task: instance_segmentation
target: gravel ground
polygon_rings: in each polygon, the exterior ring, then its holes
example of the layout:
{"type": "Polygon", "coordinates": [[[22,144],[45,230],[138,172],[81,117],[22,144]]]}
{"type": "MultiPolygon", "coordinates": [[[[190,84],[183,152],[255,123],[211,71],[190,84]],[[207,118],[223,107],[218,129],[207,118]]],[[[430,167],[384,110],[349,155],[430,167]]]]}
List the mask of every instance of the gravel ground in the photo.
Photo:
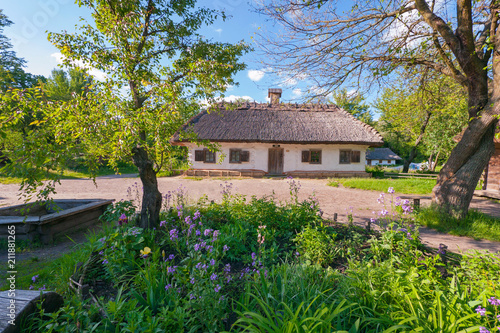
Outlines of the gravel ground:
{"type": "MultiPolygon", "coordinates": [[[[377,202],[380,192],[327,186],[327,180],[307,179],[300,179],[299,200],[305,199],[315,193],[325,217],[333,219],[334,213],[338,213],[338,221],[345,222],[347,214],[352,209],[355,223],[362,226],[383,207],[377,202]]],[[[282,201],[291,199],[289,185],[286,179],[204,179],[200,180],[188,179],[179,176],[158,179],[160,192],[164,194],[168,191],[176,190],[180,187],[185,187],[189,199],[194,202],[202,196],[207,194],[208,199],[217,201],[222,198],[221,185],[227,185],[232,184],[231,194],[239,193],[244,195],[261,197],[265,195],[275,195],[277,199],[282,201]]],[[[133,175],[99,177],[96,181],[96,186],[90,179],[62,180],[57,189],[56,199],[81,199],[96,198],[122,200],[135,199],[137,191],[141,191],[141,184],[139,179],[133,175]]],[[[433,247],[438,247],[440,243],[446,244],[451,251],[459,252],[475,249],[493,252],[500,252],[500,243],[483,240],[476,240],[465,237],[460,237],[443,234],[428,228],[421,228],[420,232],[423,242],[433,247]]],[[[18,185],[12,184],[0,184],[0,207],[21,203],[18,199],[18,185]]],[[[471,208],[476,208],[490,215],[500,217],[500,205],[490,200],[475,198],[471,204],[471,208]]],[[[45,253],[45,249],[38,249],[36,255],[43,257],[70,247],[71,245],[63,242],[52,247],[48,247],[49,253],[45,253]]],[[[75,234],[72,238],[77,243],[84,241],[84,236],[75,234]]],[[[420,197],[423,206],[430,202],[430,197],[420,197]]],[[[401,195],[405,198],[419,197],[415,196],[401,195]]],[[[19,254],[24,258],[33,254],[19,254]]]]}

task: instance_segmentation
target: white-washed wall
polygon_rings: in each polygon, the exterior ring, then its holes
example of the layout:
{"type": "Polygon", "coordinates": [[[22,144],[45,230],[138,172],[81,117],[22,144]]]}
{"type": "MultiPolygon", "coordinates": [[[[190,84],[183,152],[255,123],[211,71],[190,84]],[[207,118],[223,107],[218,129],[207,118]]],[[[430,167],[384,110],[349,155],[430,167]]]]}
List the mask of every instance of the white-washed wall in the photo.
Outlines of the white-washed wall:
{"type": "Polygon", "coordinates": [[[372,166],[379,165],[395,165],[396,163],[396,161],[394,160],[382,160],[382,162],[379,161],[381,160],[371,160],[371,164],[372,166]]]}
{"type": "MultiPolygon", "coordinates": [[[[328,145],[324,144],[312,145],[302,145],[280,144],[280,148],[284,148],[284,172],[293,171],[365,171],[365,154],[368,146],[364,145],[328,145]],[[310,149],[322,149],[322,164],[301,163],[302,151],[310,149]],[[359,163],[343,164],[339,164],[340,154],[340,150],[348,149],[361,151],[359,163]]],[[[193,169],[216,169],[231,170],[248,169],[268,171],[268,149],[273,148],[273,144],[253,143],[220,143],[221,151],[216,153],[216,159],[218,163],[207,163],[194,161],[194,151],[203,148],[192,144],[187,144],[189,151],[189,160],[193,169]],[[235,163],[229,163],[229,149],[240,149],[250,151],[249,162],[235,163]],[[220,162],[221,153],[225,155],[224,161],[220,162]]]]}

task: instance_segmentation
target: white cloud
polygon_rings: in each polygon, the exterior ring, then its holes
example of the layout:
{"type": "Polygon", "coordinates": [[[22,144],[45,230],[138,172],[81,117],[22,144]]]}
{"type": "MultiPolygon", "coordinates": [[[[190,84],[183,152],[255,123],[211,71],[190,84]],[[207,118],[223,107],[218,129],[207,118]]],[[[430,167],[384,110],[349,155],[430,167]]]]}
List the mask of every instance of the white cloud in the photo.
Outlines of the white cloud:
{"type": "Polygon", "coordinates": [[[301,88],[296,88],[292,90],[292,93],[294,97],[298,97],[302,96],[303,93],[301,88]]]}
{"type": "Polygon", "coordinates": [[[254,101],[254,99],[252,97],[248,96],[241,96],[232,95],[224,97],[224,101],[229,102],[235,102],[237,100],[241,100],[241,99],[249,101],[254,101]]]}
{"type": "Polygon", "coordinates": [[[214,30],[214,31],[218,33],[220,36],[221,34],[223,30],[224,29],[219,28],[214,30]]]}
{"type": "Polygon", "coordinates": [[[255,82],[259,81],[264,77],[265,73],[265,71],[261,70],[248,70],[248,76],[250,79],[251,80],[255,82]]]}
{"type": "MultiPolygon", "coordinates": [[[[104,81],[106,79],[107,75],[107,74],[102,71],[96,69],[92,67],[87,65],[83,62],[78,60],[79,61],[74,61],[71,63],[75,66],[87,69],[89,74],[93,76],[98,80],[100,81],[104,81]]],[[[64,57],[61,53],[54,53],[50,55],[55,58],[58,63],[62,65],[64,57]]]]}

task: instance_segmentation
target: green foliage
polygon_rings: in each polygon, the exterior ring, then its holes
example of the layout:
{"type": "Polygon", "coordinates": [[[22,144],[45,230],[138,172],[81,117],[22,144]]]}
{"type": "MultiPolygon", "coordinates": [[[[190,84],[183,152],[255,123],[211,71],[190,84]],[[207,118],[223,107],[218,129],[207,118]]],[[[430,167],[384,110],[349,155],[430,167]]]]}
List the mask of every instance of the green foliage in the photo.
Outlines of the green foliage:
{"type": "Polygon", "coordinates": [[[86,89],[89,89],[92,83],[92,76],[86,74],[84,70],[77,68],[70,68],[68,72],[58,69],[53,69],[51,75],[43,85],[43,90],[49,99],[61,101],[68,101],[72,99],[76,96],[82,95],[86,89]]]}
{"type": "Polygon", "coordinates": [[[136,208],[133,202],[129,201],[124,201],[122,200],[109,205],[106,209],[104,213],[100,216],[99,220],[103,222],[112,224],[116,225],[119,221],[123,213],[126,217],[131,217],[136,213],[136,208]]]}
{"type": "MultiPolygon", "coordinates": [[[[452,262],[444,251],[437,255],[426,251],[418,239],[418,231],[410,227],[407,203],[382,196],[379,200],[388,211],[381,225],[387,227],[379,233],[371,233],[353,226],[332,225],[325,228],[314,200],[296,202],[298,192],[292,191],[289,202],[277,203],[268,198],[246,200],[243,196],[230,194],[231,184],[223,186],[223,201],[216,204],[203,199],[194,206],[170,207],[162,215],[161,226],[155,230],[138,228],[122,221],[121,226],[107,226],[101,235],[93,235],[82,249],[68,256],[59,275],[51,268],[42,266],[37,272],[30,268],[30,273],[39,275],[35,288],[45,283],[48,289],[61,285],[67,298],[64,307],[54,314],[33,320],[33,331],[62,332],[84,331],[105,332],[113,331],[136,332],[219,332],[223,331],[316,332],[462,332],[478,330],[479,326],[494,328],[499,309],[495,302],[499,298],[500,262],[499,254],[472,253],[452,262]],[[97,297],[97,301],[84,301],[67,293],[67,281],[78,261],[89,263],[85,282],[91,285],[92,292],[99,292],[97,281],[107,283],[108,295],[97,297]],[[478,306],[486,308],[484,316],[477,314],[478,306]],[[283,215],[287,218],[292,227],[283,224],[283,215]],[[291,243],[295,238],[301,255],[291,243]],[[326,269],[315,262],[331,266],[326,269]]],[[[185,189],[181,188],[170,194],[177,205],[189,202],[185,189]]]]}
{"type": "Polygon", "coordinates": [[[335,245],[335,239],[336,235],[332,228],[321,226],[306,226],[296,237],[294,240],[297,244],[297,248],[303,256],[313,264],[326,265],[330,264],[339,252],[339,250],[335,245]]]}
{"type": "Polygon", "coordinates": [[[470,210],[465,218],[458,219],[454,218],[434,207],[429,207],[421,210],[416,218],[419,223],[442,232],[448,233],[453,235],[470,237],[476,239],[486,239],[494,241],[500,241],[500,220],[475,210],[470,210]]]}
{"type": "Polygon", "coordinates": [[[418,149],[425,156],[440,154],[442,161],[447,158],[456,144],[453,139],[467,123],[468,117],[467,96],[463,87],[446,77],[440,75],[431,78],[423,79],[417,76],[413,77],[407,82],[402,79],[393,87],[386,88],[379,99],[374,104],[381,114],[378,124],[378,128],[387,144],[403,157],[407,157],[410,151],[415,144],[420,134],[424,131],[422,142],[418,149]],[[425,119],[430,116],[429,121],[425,125],[425,119]],[[417,90],[413,87],[417,85],[417,90]]]}
{"type": "Polygon", "coordinates": [[[332,93],[332,96],[336,105],[353,115],[355,118],[360,120],[365,123],[370,125],[374,125],[373,116],[369,105],[364,103],[365,99],[363,95],[357,92],[351,93],[348,92],[346,88],[332,93]]]}

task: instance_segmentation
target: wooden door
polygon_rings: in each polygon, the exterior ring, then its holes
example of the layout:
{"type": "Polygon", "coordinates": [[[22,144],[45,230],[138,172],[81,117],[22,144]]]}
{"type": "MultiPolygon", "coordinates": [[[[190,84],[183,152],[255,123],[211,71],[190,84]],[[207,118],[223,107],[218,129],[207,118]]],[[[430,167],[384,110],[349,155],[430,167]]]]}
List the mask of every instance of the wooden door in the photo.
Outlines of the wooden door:
{"type": "Polygon", "coordinates": [[[282,175],[283,173],[283,165],[284,149],[282,148],[269,148],[268,155],[268,171],[270,175],[282,175]]]}

